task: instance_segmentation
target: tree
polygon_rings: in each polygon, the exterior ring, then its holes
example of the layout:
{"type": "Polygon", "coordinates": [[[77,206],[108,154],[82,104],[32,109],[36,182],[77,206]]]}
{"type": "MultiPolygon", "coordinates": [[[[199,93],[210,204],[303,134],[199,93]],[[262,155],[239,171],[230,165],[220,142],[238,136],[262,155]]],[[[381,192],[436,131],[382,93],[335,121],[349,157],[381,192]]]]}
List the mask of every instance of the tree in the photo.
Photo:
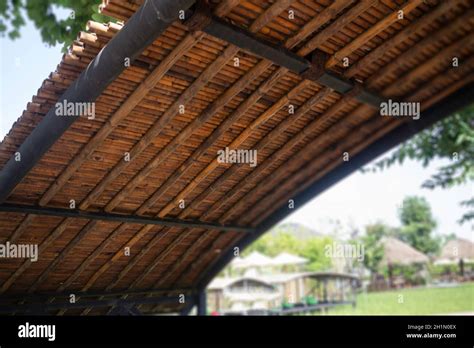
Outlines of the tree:
{"type": "MultiPolygon", "coordinates": [[[[418,134],[398,147],[391,155],[377,162],[372,168],[373,171],[387,168],[397,163],[402,164],[407,158],[419,161],[426,167],[435,159],[448,159],[450,163],[438,169],[438,172],[424,182],[423,187],[433,189],[437,187],[446,188],[474,181],[474,104],[463,110],[434,124],[434,125],[418,134]]],[[[474,197],[466,201],[460,203],[469,210],[460,218],[459,222],[463,223],[474,219],[474,197]]]]}
{"type": "Polygon", "coordinates": [[[398,238],[424,253],[435,253],[439,248],[439,239],[433,237],[432,232],[436,226],[436,222],[433,218],[429,204],[424,198],[415,196],[405,198],[399,211],[399,216],[402,226],[398,233],[398,238]]]}
{"type": "Polygon", "coordinates": [[[25,14],[35,25],[40,32],[43,41],[51,46],[61,42],[66,48],[70,45],[80,31],[85,29],[87,21],[91,19],[102,22],[112,21],[113,19],[98,13],[98,6],[101,0],[0,0],[0,34],[4,35],[6,32],[11,39],[19,38],[21,29],[25,24],[25,14]],[[65,19],[59,19],[55,13],[58,8],[64,8],[70,10],[70,15],[65,19]]]}
{"type": "Polygon", "coordinates": [[[297,255],[308,259],[307,269],[311,271],[323,270],[328,269],[331,265],[331,259],[325,256],[325,246],[332,244],[333,240],[329,237],[314,237],[303,240],[295,238],[291,233],[279,231],[276,235],[268,233],[256,241],[245,250],[244,255],[248,255],[253,251],[257,251],[268,256],[275,256],[282,252],[286,252],[297,255]]]}
{"type": "Polygon", "coordinates": [[[384,254],[383,246],[381,245],[380,240],[385,236],[393,234],[393,229],[386,225],[380,222],[370,225],[366,226],[366,231],[365,236],[361,237],[360,241],[364,247],[364,257],[363,262],[365,267],[373,273],[377,273],[381,261],[382,261],[384,254]]]}
{"type": "Polygon", "coordinates": [[[305,241],[301,241],[302,246],[300,255],[308,260],[307,269],[310,271],[316,271],[329,269],[331,266],[332,260],[325,255],[325,245],[331,245],[334,241],[329,237],[325,237],[321,238],[312,238],[305,241]]]}
{"type": "Polygon", "coordinates": [[[257,251],[268,256],[275,256],[280,253],[284,251],[296,254],[300,253],[301,247],[299,242],[292,234],[284,232],[280,232],[275,235],[268,233],[263,236],[251,245],[245,250],[244,255],[247,255],[254,251],[257,251]]]}

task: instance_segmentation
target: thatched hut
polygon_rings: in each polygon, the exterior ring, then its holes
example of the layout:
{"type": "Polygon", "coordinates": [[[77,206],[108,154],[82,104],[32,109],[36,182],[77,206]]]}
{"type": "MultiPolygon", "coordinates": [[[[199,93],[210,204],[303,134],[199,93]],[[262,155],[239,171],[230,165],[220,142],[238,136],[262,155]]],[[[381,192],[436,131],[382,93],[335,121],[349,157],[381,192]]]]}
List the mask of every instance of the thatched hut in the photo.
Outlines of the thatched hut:
{"type": "Polygon", "coordinates": [[[448,264],[459,263],[459,271],[461,276],[464,276],[464,264],[467,262],[474,262],[474,243],[466,239],[457,238],[447,242],[444,246],[441,251],[440,257],[436,259],[436,264],[448,264]]]}
{"type": "Polygon", "coordinates": [[[414,248],[408,244],[398,239],[391,237],[386,237],[381,240],[384,252],[384,256],[380,264],[388,267],[389,283],[390,287],[393,287],[394,283],[393,278],[393,266],[400,265],[425,264],[429,262],[428,256],[414,248]]]}
{"type": "Polygon", "coordinates": [[[428,256],[414,248],[408,244],[398,239],[391,237],[387,237],[382,239],[381,243],[382,243],[384,251],[384,257],[382,260],[382,264],[387,266],[394,265],[407,265],[419,263],[425,263],[429,262],[428,256]]]}

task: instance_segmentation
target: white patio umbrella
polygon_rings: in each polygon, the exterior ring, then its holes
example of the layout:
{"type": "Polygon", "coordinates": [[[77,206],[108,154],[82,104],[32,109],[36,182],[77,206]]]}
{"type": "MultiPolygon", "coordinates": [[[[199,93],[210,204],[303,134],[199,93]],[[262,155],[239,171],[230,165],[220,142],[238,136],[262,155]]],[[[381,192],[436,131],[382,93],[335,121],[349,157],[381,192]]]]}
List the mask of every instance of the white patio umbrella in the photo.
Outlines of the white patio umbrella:
{"type": "Polygon", "coordinates": [[[237,269],[240,268],[261,267],[270,266],[272,265],[272,259],[256,251],[254,251],[246,257],[243,258],[235,264],[232,266],[237,269]]]}
{"type": "Polygon", "coordinates": [[[308,262],[308,259],[295,255],[285,252],[283,252],[279,254],[272,260],[272,264],[276,266],[287,265],[297,265],[304,264],[308,262]]]}

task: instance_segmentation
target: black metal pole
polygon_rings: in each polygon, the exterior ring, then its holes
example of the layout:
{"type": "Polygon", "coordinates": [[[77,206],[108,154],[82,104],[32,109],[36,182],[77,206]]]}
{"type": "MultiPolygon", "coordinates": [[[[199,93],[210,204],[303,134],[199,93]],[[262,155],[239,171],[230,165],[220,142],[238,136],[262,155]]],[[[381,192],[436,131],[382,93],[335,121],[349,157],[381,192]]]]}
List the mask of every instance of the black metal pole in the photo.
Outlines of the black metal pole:
{"type": "Polygon", "coordinates": [[[200,289],[197,296],[197,315],[200,316],[205,316],[207,313],[207,306],[206,289],[200,289]]]}

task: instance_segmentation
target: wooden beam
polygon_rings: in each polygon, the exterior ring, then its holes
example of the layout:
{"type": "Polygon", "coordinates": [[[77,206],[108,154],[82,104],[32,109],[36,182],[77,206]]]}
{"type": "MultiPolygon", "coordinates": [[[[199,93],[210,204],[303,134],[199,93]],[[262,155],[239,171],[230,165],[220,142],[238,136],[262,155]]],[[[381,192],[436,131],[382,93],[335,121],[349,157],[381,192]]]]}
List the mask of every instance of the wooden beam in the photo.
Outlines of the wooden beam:
{"type": "Polygon", "coordinates": [[[444,16],[446,12],[460,5],[465,0],[455,0],[448,2],[442,2],[430,12],[416,19],[394,36],[380,45],[356,62],[352,64],[344,73],[344,76],[349,78],[355,76],[359,70],[374,63],[384,57],[389,52],[411,37],[416,34],[420,35],[422,30],[425,29],[435,21],[444,16]]]}
{"type": "MultiPolygon", "coordinates": [[[[124,198],[128,197],[138,184],[144,181],[152,171],[159,167],[168,157],[171,154],[197,129],[212,117],[236,95],[250,83],[255,77],[260,75],[272,65],[265,61],[261,61],[256,65],[247,73],[243,76],[212,103],[199,117],[195,119],[183,130],[164,148],[141,170],[134,177],[104,208],[107,211],[113,211],[124,198]]],[[[115,167],[121,170],[113,169],[105,180],[94,189],[94,195],[90,198],[95,197],[106,188],[111,180],[122,173],[122,168],[129,163],[123,161],[115,167]]],[[[142,150],[145,148],[144,142],[139,145],[142,150]]],[[[142,210],[140,208],[136,213],[141,214],[142,210]]],[[[131,150],[130,155],[135,157],[131,150]]]]}
{"type": "Polygon", "coordinates": [[[399,20],[399,11],[402,11],[404,17],[405,16],[422,4],[426,0],[410,0],[402,5],[398,6],[399,7],[383,19],[379,21],[354,39],[348,44],[333,54],[326,64],[326,68],[330,68],[340,63],[346,57],[347,57],[356,50],[359,49],[381,32],[385,30],[399,20]]]}
{"type": "MultiPolygon", "coordinates": [[[[277,65],[292,71],[304,78],[333,89],[341,93],[346,93],[354,87],[355,83],[346,79],[342,76],[333,72],[325,70],[330,62],[330,60],[323,66],[314,68],[309,61],[299,55],[292,52],[284,46],[280,47],[267,42],[249,32],[229,23],[223,21],[213,17],[208,25],[201,29],[208,34],[228,42],[254,54],[272,62],[277,65]],[[307,74],[308,71],[312,72],[314,69],[318,73],[307,74]]],[[[364,89],[359,94],[353,96],[360,101],[378,108],[383,99],[372,91],[364,89]]],[[[365,36],[367,32],[361,35],[362,40],[365,36]]],[[[423,1],[421,0],[412,0],[415,1],[423,1]]]]}
{"type": "Polygon", "coordinates": [[[287,49],[271,44],[247,31],[242,29],[239,27],[214,17],[211,21],[210,24],[203,28],[203,31],[207,34],[220,39],[238,47],[243,50],[250,52],[268,60],[275,64],[300,74],[309,68],[310,64],[307,60],[299,56],[287,49]]]}
{"type": "MultiPolygon", "coordinates": [[[[130,161],[120,161],[114,167],[101,181],[80,204],[80,208],[84,209],[97,200],[100,195],[123,171],[135,159],[151,144],[152,144],[164,129],[174,118],[179,112],[180,105],[185,105],[191,101],[194,97],[228,62],[238,52],[238,48],[234,46],[228,46],[221,55],[208,66],[201,74],[179,97],[166,111],[157,121],[141,138],[133,147],[130,151],[130,161]]],[[[108,207],[105,211],[111,211],[108,207]]]]}
{"type": "Polygon", "coordinates": [[[257,32],[259,31],[268,24],[272,22],[274,18],[278,16],[294,2],[294,0],[278,0],[268,8],[251,24],[249,28],[250,32],[257,32]]]}
{"type": "MultiPolygon", "coordinates": [[[[404,64],[420,56],[422,56],[427,49],[437,43],[442,42],[444,38],[452,35],[456,32],[468,21],[472,21],[473,19],[474,10],[471,9],[454,20],[448,22],[435,32],[428,35],[409,49],[398,55],[396,59],[385,65],[379,70],[377,74],[369,78],[366,82],[369,85],[374,87],[384,83],[386,78],[395,75],[397,71],[404,68],[404,64]]],[[[398,40],[404,39],[403,37],[398,40]]]]}
{"type": "Polygon", "coordinates": [[[24,314],[39,310],[48,311],[62,309],[74,309],[92,307],[111,307],[125,305],[168,303],[179,303],[179,296],[165,297],[146,296],[138,298],[134,297],[130,299],[114,298],[103,298],[99,300],[85,300],[77,301],[74,303],[70,303],[69,301],[53,302],[48,301],[44,303],[39,303],[7,305],[0,304],[0,312],[9,313],[9,314],[14,312],[24,314]]]}
{"type": "MultiPolygon", "coordinates": [[[[300,93],[307,85],[304,81],[295,87],[286,95],[280,99],[251,123],[248,127],[246,127],[242,133],[227,146],[230,148],[237,148],[247,140],[254,130],[263,124],[276,114],[281,109],[290,102],[290,100],[300,93]]],[[[207,165],[173,200],[160,210],[157,216],[166,216],[171,211],[178,206],[180,200],[184,199],[192,191],[214,170],[221,165],[216,158],[207,165]]]]}
{"type": "Polygon", "coordinates": [[[188,294],[194,293],[195,290],[191,288],[176,288],[158,289],[147,288],[145,289],[133,290],[119,289],[112,291],[104,291],[100,290],[96,291],[82,291],[79,289],[71,289],[68,291],[60,292],[56,291],[52,292],[36,292],[32,294],[19,293],[2,295],[1,302],[15,302],[22,300],[26,303],[41,303],[48,300],[53,297],[70,300],[69,299],[72,292],[77,297],[85,298],[96,297],[114,297],[126,295],[130,295],[134,296],[141,295],[151,295],[156,296],[165,295],[166,293],[177,294],[181,293],[188,294]]]}
{"type": "Polygon", "coordinates": [[[252,232],[252,229],[240,226],[230,226],[218,225],[210,223],[205,223],[198,221],[173,219],[171,218],[158,218],[135,215],[130,215],[109,213],[84,211],[75,209],[67,209],[21,205],[9,204],[0,204],[0,212],[10,212],[24,214],[31,214],[39,216],[51,216],[102,221],[118,222],[148,225],[156,225],[174,227],[181,227],[213,229],[224,231],[252,232]]]}
{"type": "MultiPolygon", "coordinates": [[[[452,58],[458,55],[461,50],[466,47],[474,47],[474,34],[470,34],[458,41],[446,47],[440,52],[436,54],[415,69],[408,72],[398,79],[397,84],[403,85],[412,84],[416,84],[418,77],[428,73],[432,73],[435,66],[439,64],[439,62],[443,62],[445,67],[452,67],[452,58]]],[[[388,95],[400,95],[404,91],[397,87],[392,85],[391,87],[384,90],[384,93],[388,95]]]]}
{"type": "Polygon", "coordinates": [[[202,38],[200,37],[196,38],[190,35],[186,37],[178,45],[147,77],[132,93],[100,129],[97,133],[81,150],[45,193],[40,200],[39,204],[43,206],[47,204],[55,196],[71,177],[98,147],[116,128],[157,84],[174,64],[191,48],[202,38]]]}
{"type": "Polygon", "coordinates": [[[378,0],[362,0],[357,2],[357,4],[341,16],[329,26],[319,33],[305,44],[298,52],[299,55],[303,56],[307,55],[319,47],[348,24],[354,20],[358,17],[368,9],[380,1],[378,0]]]}
{"type": "Polygon", "coordinates": [[[220,17],[224,17],[232,11],[234,7],[238,6],[240,2],[240,0],[226,0],[219,3],[219,5],[214,9],[214,14],[220,17]]]}

